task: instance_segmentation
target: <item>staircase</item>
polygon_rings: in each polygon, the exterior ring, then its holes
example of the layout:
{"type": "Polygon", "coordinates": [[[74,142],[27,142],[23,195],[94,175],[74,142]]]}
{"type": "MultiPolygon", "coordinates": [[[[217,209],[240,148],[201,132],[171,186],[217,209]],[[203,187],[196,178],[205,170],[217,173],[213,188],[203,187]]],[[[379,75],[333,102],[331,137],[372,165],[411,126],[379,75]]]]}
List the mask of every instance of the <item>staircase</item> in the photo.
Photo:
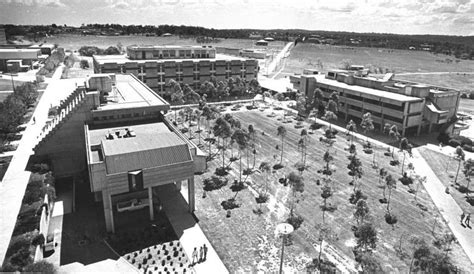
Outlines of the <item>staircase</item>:
{"type": "Polygon", "coordinates": [[[38,142],[33,149],[36,153],[41,146],[41,145],[48,141],[57,131],[72,115],[78,108],[81,105],[85,102],[86,90],[82,88],[77,89],[62,102],[58,108],[58,114],[50,123],[45,126],[40,134],[38,142]]]}

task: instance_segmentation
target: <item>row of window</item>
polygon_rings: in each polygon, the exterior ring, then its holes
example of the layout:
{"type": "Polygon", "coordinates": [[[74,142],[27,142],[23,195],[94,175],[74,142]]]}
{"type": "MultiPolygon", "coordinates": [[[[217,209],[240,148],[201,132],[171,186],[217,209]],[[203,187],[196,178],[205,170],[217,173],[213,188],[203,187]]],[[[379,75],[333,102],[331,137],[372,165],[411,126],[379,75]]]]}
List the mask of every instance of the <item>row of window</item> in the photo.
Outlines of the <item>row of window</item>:
{"type": "MultiPolygon", "coordinates": [[[[203,79],[207,79],[210,77],[216,77],[223,76],[223,75],[216,75],[215,73],[211,73],[208,75],[193,74],[193,80],[196,81],[200,81],[202,76],[203,77],[207,77],[203,79]]],[[[179,82],[183,82],[183,76],[180,74],[178,74],[172,78],[179,82]]],[[[225,75],[225,79],[229,79],[229,78],[237,76],[239,74],[232,74],[228,71],[225,75]]],[[[164,79],[167,77],[161,76],[163,77],[157,76],[158,82],[165,83],[164,79]]],[[[152,81],[147,81],[147,78],[142,75],[141,74],[140,79],[140,80],[144,82],[146,84],[147,82],[151,82],[152,81]]],[[[247,78],[246,77],[246,73],[245,72],[241,72],[239,76],[243,79],[247,78]]],[[[152,79],[150,76],[148,79],[152,79]]],[[[187,78],[191,78],[189,77],[184,77],[187,78]]]]}
{"type": "Polygon", "coordinates": [[[93,120],[96,121],[102,121],[119,119],[120,118],[125,119],[135,117],[135,118],[138,117],[150,115],[158,115],[160,111],[156,111],[152,113],[144,111],[143,113],[126,113],[119,115],[111,115],[97,116],[93,117],[93,120]]]}

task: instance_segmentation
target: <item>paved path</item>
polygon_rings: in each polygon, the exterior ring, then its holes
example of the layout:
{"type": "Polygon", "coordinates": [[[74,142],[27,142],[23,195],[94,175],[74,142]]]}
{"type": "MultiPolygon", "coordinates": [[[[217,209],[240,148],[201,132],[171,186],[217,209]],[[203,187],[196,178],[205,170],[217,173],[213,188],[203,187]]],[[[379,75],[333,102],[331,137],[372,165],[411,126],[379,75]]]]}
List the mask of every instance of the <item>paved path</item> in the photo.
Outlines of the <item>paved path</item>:
{"type": "Polygon", "coordinates": [[[167,216],[174,230],[178,236],[179,240],[185,251],[189,259],[192,260],[192,254],[195,247],[198,248],[204,244],[209,248],[206,261],[195,265],[193,267],[196,273],[204,273],[202,274],[215,273],[224,274],[229,273],[225,266],[195,220],[193,216],[187,210],[188,204],[183,197],[187,197],[187,189],[183,187],[181,193],[175,189],[174,183],[155,188],[155,194],[159,197],[167,216]]]}
{"type": "Polygon", "coordinates": [[[57,81],[61,76],[63,69],[63,65],[56,70],[52,77],[54,81],[47,87],[43,95],[34,112],[33,116],[36,120],[36,124],[28,124],[24,132],[21,140],[2,182],[0,184],[0,262],[3,262],[15,225],[27,184],[31,173],[25,170],[27,163],[32,152],[32,148],[37,142],[37,137],[41,131],[46,122],[50,105],[55,99],[55,94],[58,90],[57,81]]]}
{"type": "MultiPolygon", "coordinates": [[[[464,228],[460,223],[460,218],[462,210],[456,202],[453,197],[445,192],[445,187],[434,173],[431,168],[424,159],[419,152],[418,149],[413,149],[413,159],[411,159],[416,171],[419,175],[427,177],[427,183],[424,184],[425,189],[431,197],[434,203],[447,223],[452,232],[471,261],[471,263],[474,263],[474,229],[464,228]]],[[[470,224],[474,228],[474,222],[470,224]]],[[[474,215],[474,211],[470,213],[474,215]]]]}

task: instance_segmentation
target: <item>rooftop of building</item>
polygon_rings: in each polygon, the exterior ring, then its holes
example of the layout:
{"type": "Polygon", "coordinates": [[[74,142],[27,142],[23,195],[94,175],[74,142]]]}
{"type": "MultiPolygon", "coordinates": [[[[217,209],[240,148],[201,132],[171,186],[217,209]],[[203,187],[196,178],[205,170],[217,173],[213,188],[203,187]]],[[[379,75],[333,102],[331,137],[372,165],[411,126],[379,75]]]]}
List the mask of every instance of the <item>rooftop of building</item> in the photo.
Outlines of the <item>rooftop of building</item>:
{"type": "Polygon", "coordinates": [[[21,48],[18,49],[16,48],[0,48],[0,53],[34,53],[39,53],[40,51],[40,49],[21,48]]]}
{"type": "Polygon", "coordinates": [[[108,63],[124,64],[127,63],[138,63],[143,64],[149,62],[154,62],[161,63],[169,61],[174,62],[182,62],[189,61],[198,63],[204,61],[221,61],[219,60],[228,61],[236,60],[243,61],[248,60],[248,59],[240,57],[220,54],[216,54],[216,58],[178,58],[170,59],[172,58],[160,59],[145,59],[135,60],[129,59],[127,55],[94,55],[93,57],[95,61],[101,65],[108,63]]]}
{"type": "Polygon", "coordinates": [[[97,129],[90,129],[88,132],[90,147],[100,145],[100,150],[92,149],[91,154],[93,163],[102,162],[105,158],[107,173],[111,174],[153,167],[167,166],[173,164],[188,162],[193,160],[186,142],[170,129],[162,122],[153,122],[149,123],[128,125],[123,127],[109,127],[105,126],[97,129]]]}
{"type": "MultiPolygon", "coordinates": [[[[115,77],[115,82],[111,92],[105,97],[106,103],[100,105],[99,110],[106,110],[126,108],[135,108],[153,106],[162,108],[159,110],[168,110],[170,107],[169,103],[162,98],[142,82],[132,75],[125,75],[117,74],[115,77]]],[[[94,74],[87,77],[87,82],[94,78],[106,77],[111,74],[94,74]]]]}
{"type": "Polygon", "coordinates": [[[311,75],[308,77],[316,77],[317,82],[349,90],[351,90],[365,94],[371,95],[373,96],[382,97],[396,101],[403,102],[407,102],[422,101],[422,99],[416,97],[408,96],[391,92],[355,85],[351,85],[331,79],[327,79],[325,74],[321,75],[311,75]]]}
{"type": "Polygon", "coordinates": [[[210,45],[201,45],[203,46],[197,45],[132,45],[127,47],[127,49],[138,50],[151,50],[170,49],[215,49],[210,45]]]}

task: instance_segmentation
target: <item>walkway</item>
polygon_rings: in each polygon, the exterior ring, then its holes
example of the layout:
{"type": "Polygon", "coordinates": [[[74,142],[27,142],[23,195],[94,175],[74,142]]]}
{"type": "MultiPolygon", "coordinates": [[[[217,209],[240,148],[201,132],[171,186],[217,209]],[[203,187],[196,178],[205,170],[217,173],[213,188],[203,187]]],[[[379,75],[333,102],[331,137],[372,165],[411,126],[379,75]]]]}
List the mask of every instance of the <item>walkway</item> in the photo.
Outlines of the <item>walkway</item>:
{"type": "MultiPolygon", "coordinates": [[[[413,154],[414,158],[411,160],[418,174],[427,177],[427,183],[424,184],[425,189],[431,197],[434,203],[447,223],[452,232],[471,261],[471,263],[474,263],[474,229],[464,228],[460,223],[460,218],[462,211],[461,209],[452,196],[445,192],[445,187],[434,173],[431,168],[420,154],[418,149],[413,149],[413,154]]],[[[470,213],[474,215],[474,211],[470,213]]]]}
{"type": "Polygon", "coordinates": [[[192,254],[195,247],[198,248],[204,244],[209,248],[206,261],[195,265],[193,267],[196,272],[205,274],[210,273],[217,273],[222,274],[229,273],[225,266],[212,246],[193,217],[188,211],[188,204],[183,197],[187,197],[187,190],[183,187],[181,193],[177,191],[174,184],[167,184],[154,189],[155,194],[158,196],[165,212],[185,251],[189,259],[192,260],[192,254]]]}
{"type": "Polygon", "coordinates": [[[0,185],[0,225],[0,254],[0,262],[3,262],[16,222],[17,216],[20,210],[22,201],[29,178],[31,173],[25,169],[31,155],[33,146],[37,143],[37,137],[41,131],[46,122],[50,105],[55,100],[55,92],[61,90],[57,80],[60,79],[64,66],[60,66],[52,76],[52,81],[44,92],[42,97],[35,110],[33,116],[36,120],[36,124],[28,124],[24,132],[18,147],[12,159],[8,169],[0,185]]]}

